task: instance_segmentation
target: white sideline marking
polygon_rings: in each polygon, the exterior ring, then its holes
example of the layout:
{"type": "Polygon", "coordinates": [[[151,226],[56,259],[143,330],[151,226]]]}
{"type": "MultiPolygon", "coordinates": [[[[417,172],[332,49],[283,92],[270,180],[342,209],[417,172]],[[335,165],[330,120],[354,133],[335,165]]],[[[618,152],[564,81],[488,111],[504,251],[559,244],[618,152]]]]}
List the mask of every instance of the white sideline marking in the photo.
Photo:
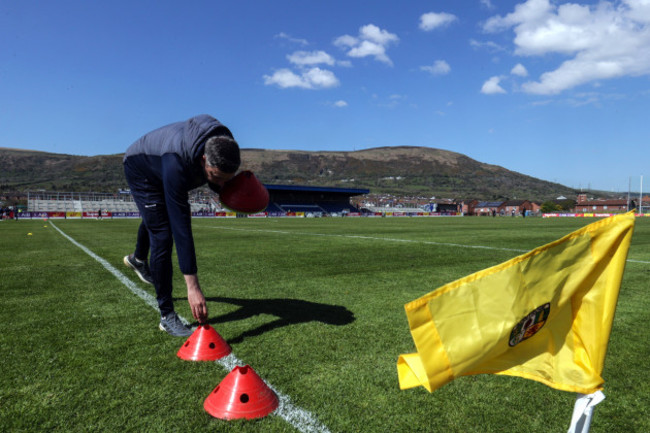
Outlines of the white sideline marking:
{"type": "MultiPolygon", "coordinates": [[[[385,241],[394,242],[413,243],[442,246],[449,246],[462,248],[479,249],[506,251],[524,253],[531,250],[519,249],[500,247],[495,247],[476,245],[471,245],[440,242],[405,239],[386,238],[356,235],[332,234],[301,232],[284,231],[278,230],[246,229],[228,227],[212,226],[211,228],[226,230],[250,232],[258,232],[293,235],[302,235],[326,237],[336,237],[385,241]]],[[[650,261],[644,261],[628,259],[626,262],[646,264],[650,264],[650,261]]]]}
{"type": "MultiPolygon", "coordinates": [[[[275,415],[280,417],[299,431],[305,433],[330,433],[327,427],[322,424],[309,412],[293,404],[288,396],[284,395],[268,382],[264,381],[277,395],[279,400],[279,407],[270,414],[275,415]]],[[[65,233],[55,225],[53,221],[49,220],[50,224],[63,236],[98,262],[121,282],[133,293],[142,299],[150,306],[158,312],[158,304],[156,298],[147,292],[141,289],[131,280],[104,259],[100,257],[65,233]]],[[[231,354],[215,362],[221,365],[229,372],[237,366],[247,365],[231,353],[231,354]]],[[[186,319],[179,315],[179,317],[185,324],[189,323],[186,319]]]]}
{"type": "Polygon", "coordinates": [[[451,243],[405,239],[376,237],[357,235],[333,234],[314,233],[304,232],[297,232],[274,230],[250,229],[242,229],[238,228],[213,226],[212,228],[226,230],[253,232],[263,232],[281,234],[318,236],[323,237],[336,237],[373,240],[396,242],[426,244],[430,245],[447,246],[476,249],[498,250],[516,252],[527,252],[528,250],[508,248],[494,247],[475,245],[470,245],[451,243]]]}

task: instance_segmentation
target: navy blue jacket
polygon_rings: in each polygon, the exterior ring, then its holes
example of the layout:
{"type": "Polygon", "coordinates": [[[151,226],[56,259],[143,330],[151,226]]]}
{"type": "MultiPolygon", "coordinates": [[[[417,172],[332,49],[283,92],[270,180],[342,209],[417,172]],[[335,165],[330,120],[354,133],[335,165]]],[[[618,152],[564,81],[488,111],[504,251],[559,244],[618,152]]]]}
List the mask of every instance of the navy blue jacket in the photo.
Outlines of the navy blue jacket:
{"type": "Polygon", "coordinates": [[[225,135],[232,137],[231,132],[216,119],[208,115],[200,115],[181,122],[174,123],[155,130],[145,135],[132,144],[127,150],[124,157],[124,163],[144,176],[153,187],[163,193],[178,256],[180,269],[183,274],[195,274],[197,270],[196,257],[191,227],[191,211],[188,199],[188,192],[208,182],[201,164],[206,140],[212,136],[225,135]]]}

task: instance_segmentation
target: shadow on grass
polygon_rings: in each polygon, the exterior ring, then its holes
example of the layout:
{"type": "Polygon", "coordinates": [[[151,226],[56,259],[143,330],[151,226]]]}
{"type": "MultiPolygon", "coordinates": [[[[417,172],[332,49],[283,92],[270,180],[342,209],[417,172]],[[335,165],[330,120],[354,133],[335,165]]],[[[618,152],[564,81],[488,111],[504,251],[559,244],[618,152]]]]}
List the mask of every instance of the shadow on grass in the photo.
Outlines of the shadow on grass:
{"type": "Polygon", "coordinates": [[[354,314],[343,306],[323,304],[295,299],[248,299],[224,297],[211,297],[205,299],[209,302],[220,302],[240,306],[238,310],[209,319],[207,323],[214,324],[246,319],[261,314],[276,316],[277,319],[247,331],[232,339],[228,340],[229,345],[242,342],[244,338],[258,336],[270,331],[286,326],[315,321],[330,325],[341,326],[355,322],[354,314]]]}

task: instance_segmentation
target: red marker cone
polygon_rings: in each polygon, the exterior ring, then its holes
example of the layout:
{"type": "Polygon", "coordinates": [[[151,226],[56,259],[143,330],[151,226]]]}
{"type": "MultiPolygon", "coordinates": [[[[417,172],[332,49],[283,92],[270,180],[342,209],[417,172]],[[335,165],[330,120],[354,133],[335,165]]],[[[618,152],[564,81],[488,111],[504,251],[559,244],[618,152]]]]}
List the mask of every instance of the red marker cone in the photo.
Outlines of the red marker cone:
{"type": "Polygon", "coordinates": [[[210,394],[204,402],[204,410],[214,417],[226,420],[243,418],[250,419],[264,417],[276,409],[279,404],[278,397],[264,382],[250,366],[247,365],[243,367],[238,366],[233,369],[210,394]]]}
{"type": "Polygon", "coordinates": [[[183,360],[200,361],[215,361],[231,353],[232,349],[228,344],[217,332],[214,328],[206,324],[199,326],[178,351],[177,356],[183,360]]]}

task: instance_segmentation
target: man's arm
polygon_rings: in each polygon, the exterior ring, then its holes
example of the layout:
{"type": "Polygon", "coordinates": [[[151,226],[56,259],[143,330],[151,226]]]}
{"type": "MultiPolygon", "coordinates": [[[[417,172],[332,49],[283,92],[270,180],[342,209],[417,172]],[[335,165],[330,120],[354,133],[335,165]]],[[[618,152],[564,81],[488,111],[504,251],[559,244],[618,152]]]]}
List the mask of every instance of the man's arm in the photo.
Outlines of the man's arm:
{"type": "Polygon", "coordinates": [[[199,284],[198,277],[195,273],[190,275],[184,275],[188,293],[188,300],[194,317],[199,323],[203,323],[207,320],[208,314],[206,301],[199,284]]]}
{"type": "Polygon", "coordinates": [[[180,270],[184,275],[188,293],[188,300],[194,317],[201,323],[207,320],[207,308],[205,299],[198,280],[196,258],[191,226],[191,214],[187,190],[187,175],[176,155],[169,154],[163,156],[162,161],[163,166],[162,174],[166,205],[178,257],[180,270]]]}
{"type": "Polygon", "coordinates": [[[186,275],[197,273],[197,268],[196,257],[191,225],[191,212],[190,205],[188,201],[188,175],[177,156],[172,154],[167,154],[162,156],[162,179],[166,206],[177,252],[177,255],[181,272],[186,275]]]}

